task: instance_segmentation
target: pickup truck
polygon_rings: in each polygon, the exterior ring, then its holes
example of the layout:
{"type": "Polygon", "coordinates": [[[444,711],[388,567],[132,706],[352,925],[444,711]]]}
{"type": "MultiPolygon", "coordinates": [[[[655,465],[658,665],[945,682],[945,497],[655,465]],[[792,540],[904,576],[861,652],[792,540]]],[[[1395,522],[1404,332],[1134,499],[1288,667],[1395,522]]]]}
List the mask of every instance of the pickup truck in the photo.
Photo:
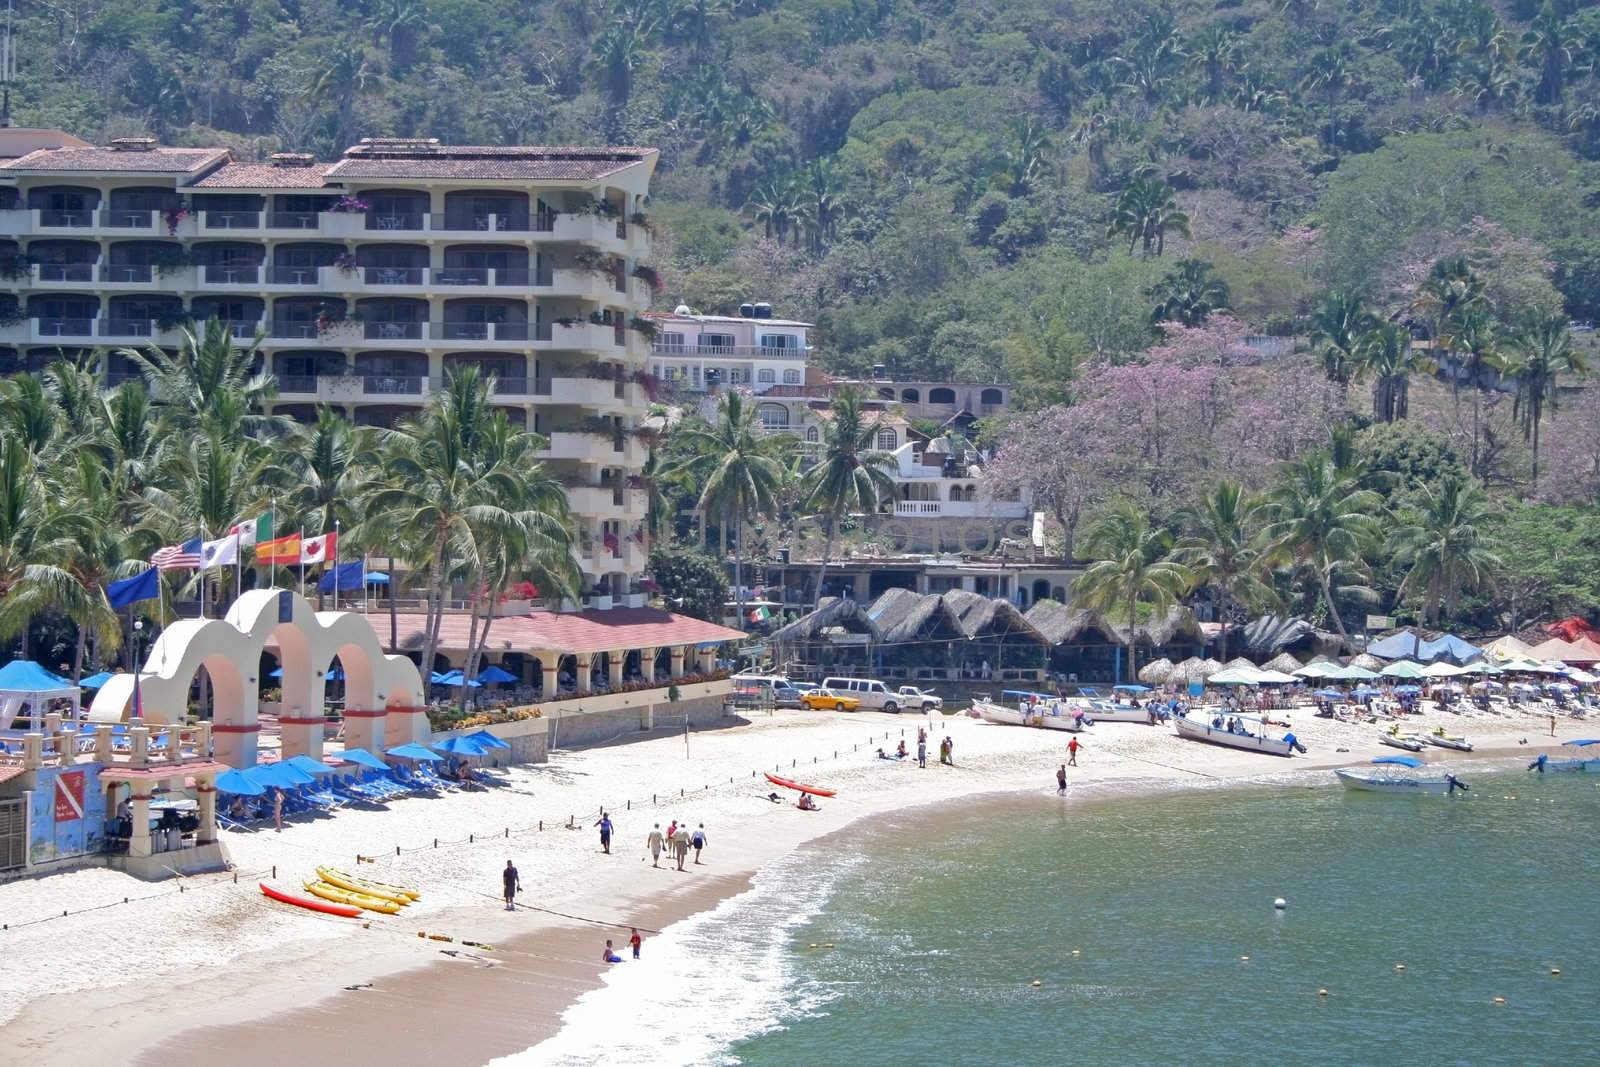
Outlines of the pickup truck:
{"type": "Polygon", "coordinates": [[[936,710],[942,707],[942,699],[930,692],[924,692],[914,686],[901,686],[898,691],[898,696],[902,707],[913,709],[930,710],[936,710]]]}

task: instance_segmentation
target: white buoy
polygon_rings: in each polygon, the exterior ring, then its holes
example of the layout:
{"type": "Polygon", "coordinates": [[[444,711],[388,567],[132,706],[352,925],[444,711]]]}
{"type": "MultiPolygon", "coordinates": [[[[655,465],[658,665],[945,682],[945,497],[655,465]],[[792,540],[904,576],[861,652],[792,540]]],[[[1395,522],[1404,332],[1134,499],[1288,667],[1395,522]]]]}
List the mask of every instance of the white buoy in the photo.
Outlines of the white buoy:
{"type": "Polygon", "coordinates": [[[1273,903],[1273,907],[1277,910],[1285,910],[1287,907],[1287,901],[1281,897],[1277,897],[1273,903]]]}

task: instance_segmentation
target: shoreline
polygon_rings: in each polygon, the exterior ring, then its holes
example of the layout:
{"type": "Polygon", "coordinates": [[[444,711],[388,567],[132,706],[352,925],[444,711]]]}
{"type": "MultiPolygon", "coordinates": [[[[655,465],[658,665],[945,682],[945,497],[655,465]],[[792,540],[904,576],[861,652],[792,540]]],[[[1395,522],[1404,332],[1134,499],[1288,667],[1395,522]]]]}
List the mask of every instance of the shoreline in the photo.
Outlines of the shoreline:
{"type": "MultiPolygon", "coordinates": [[[[521,909],[513,916],[495,906],[492,893],[467,891],[430,914],[363,923],[276,914],[303,932],[308,921],[335,924],[335,937],[289,939],[187,977],[166,976],[154,1004],[133,960],[124,974],[133,980],[69,997],[37,999],[6,1027],[13,1047],[34,1067],[81,1062],[88,1057],[155,1065],[210,1062],[205,1050],[225,1045],[241,1067],[327,1053],[331,1040],[350,1065],[390,1064],[425,1055],[433,1065],[478,1067],[500,1056],[523,1052],[557,1033],[571,1004],[601,983],[600,947],[607,936],[623,945],[627,931],[521,909]],[[204,1019],[183,1018],[162,1004],[205,1004],[204,1019]],[[417,938],[421,930],[444,930],[459,940],[448,945],[417,938]],[[462,938],[494,944],[492,954],[466,950],[462,938]],[[419,1019],[451,1020],[471,1025],[405,1025],[419,1019]]],[[[707,866],[651,876],[633,841],[654,817],[631,811],[620,822],[611,857],[601,856],[593,838],[559,834],[548,841],[573,845],[574,877],[529,869],[527,841],[499,850],[484,842],[444,867],[471,867],[492,877],[510,850],[525,874],[523,898],[553,911],[658,930],[705,912],[748,889],[760,869],[808,844],[848,830],[861,819],[953,801],[1055,800],[1051,780],[1064,740],[1045,731],[991,726],[958,716],[932,720],[935,740],[946,726],[957,741],[957,765],[906,779],[916,768],[858,753],[812,776],[841,786],[841,795],[814,815],[753,799],[739,784],[711,788],[725,796],[669,804],[719,810],[708,824],[707,866]]],[[[1102,724],[1085,736],[1084,765],[1074,771],[1068,801],[1114,802],[1155,789],[1291,785],[1293,779],[1386,753],[1371,729],[1331,723],[1308,755],[1289,761],[1184,741],[1167,731],[1131,724],[1102,724]]],[[[787,742],[785,726],[842,746],[845,734],[914,728],[925,721],[876,715],[752,725],[695,737],[702,747],[722,742],[736,750],[787,742]]],[[[1550,739],[1503,728],[1472,753],[1440,753],[1453,764],[1505,770],[1550,739]]],[[[565,754],[562,761],[573,772],[631,754],[658,765],[673,738],[565,754]]],[[[1474,725],[1534,726],[1532,720],[1474,725]]]]}

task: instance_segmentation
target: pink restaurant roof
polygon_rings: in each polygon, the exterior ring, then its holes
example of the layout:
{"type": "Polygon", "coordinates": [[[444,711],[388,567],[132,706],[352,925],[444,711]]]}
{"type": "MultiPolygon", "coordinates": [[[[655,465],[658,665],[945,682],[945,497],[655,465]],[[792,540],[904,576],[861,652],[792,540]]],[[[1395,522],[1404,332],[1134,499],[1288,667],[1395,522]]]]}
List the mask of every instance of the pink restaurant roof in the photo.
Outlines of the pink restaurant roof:
{"type": "MultiPolygon", "coordinates": [[[[618,608],[604,611],[590,610],[574,613],[539,612],[494,618],[485,651],[492,653],[553,651],[574,654],[655,647],[717,643],[746,637],[742,632],[709,622],[655,608],[618,608]]],[[[465,651],[472,621],[467,614],[445,614],[440,623],[440,649],[465,651]]],[[[399,614],[396,621],[400,649],[411,651],[422,648],[425,614],[399,614]]],[[[366,616],[384,646],[389,638],[388,615],[374,612],[366,616]]]]}

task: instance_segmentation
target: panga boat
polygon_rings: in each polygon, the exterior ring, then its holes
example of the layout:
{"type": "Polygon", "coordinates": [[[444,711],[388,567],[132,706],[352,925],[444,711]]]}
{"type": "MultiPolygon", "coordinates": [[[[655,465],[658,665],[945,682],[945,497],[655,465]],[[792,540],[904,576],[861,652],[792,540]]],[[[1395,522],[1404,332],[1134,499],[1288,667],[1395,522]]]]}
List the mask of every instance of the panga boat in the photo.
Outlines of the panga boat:
{"type": "Polygon", "coordinates": [[[1196,710],[1177,717],[1174,722],[1178,735],[1188,739],[1229,747],[1289,757],[1295,751],[1307,751],[1290,731],[1279,737],[1272,737],[1263,719],[1257,716],[1217,713],[1208,717],[1205,712],[1196,710]]]}
{"type": "Polygon", "coordinates": [[[987,722],[1002,725],[1028,726],[1072,732],[1079,732],[1087,720],[1087,712],[1065,706],[1060,699],[1044,694],[1008,690],[1002,692],[1002,700],[1014,701],[1015,707],[993,702],[982,696],[974,698],[970,714],[987,722]]]}
{"type": "Polygon", "coordinates": [[[1115,699],[1108,699],[1100,695],[1098,690],[1092,687],[1080,687],[1077,697],[1066,697],[1062,703],[1073,712],[1081,708],[1085,713],[1087,724],[1122,722],[1154,725],[1159,719],[1166,717],[1165,707],[1158,708],[1149,702],[1141,706],[1115,699]]]}
{"type": "Polygon", "coordinates": [[[1426,746],[1426,742],[1420,737],[1416,735],[1399,733],[1399,727],[1397,723],[1387,731],[1379,733],[1379,743],[1413,752],[1421,752],[1426,746]]]}
{"type": "Polygon", "coordinates": [[[1336,769],[1335,773],[1346,788],[1362,791],[1411,794],[1451,794],[1458,788],[1465,791],[1468,787],[1451,773],[1436,769],[1430,773],[1417,773],[1426,765],[1421,760],[1408,756],[1386,756],[1373,759],[1370,767],[1336,769]]]}
{"type": "Polygon", "coordinates": [[[1543,754],[1530,765],[1529,769],[1568,772],[1575,771],[1600,772],[1600,743],[1600,739],[1580,739],[1564,743],[1560,753],[1553,757],[1543,754]]]}
{"type": "Polygon", "coordinates": [[[1471,752],[1474,746],[1462,736],[1447,734],[1442,726],[1425,736],[1427,741],[1430,745],[1461,751],[1471,752]]]}

